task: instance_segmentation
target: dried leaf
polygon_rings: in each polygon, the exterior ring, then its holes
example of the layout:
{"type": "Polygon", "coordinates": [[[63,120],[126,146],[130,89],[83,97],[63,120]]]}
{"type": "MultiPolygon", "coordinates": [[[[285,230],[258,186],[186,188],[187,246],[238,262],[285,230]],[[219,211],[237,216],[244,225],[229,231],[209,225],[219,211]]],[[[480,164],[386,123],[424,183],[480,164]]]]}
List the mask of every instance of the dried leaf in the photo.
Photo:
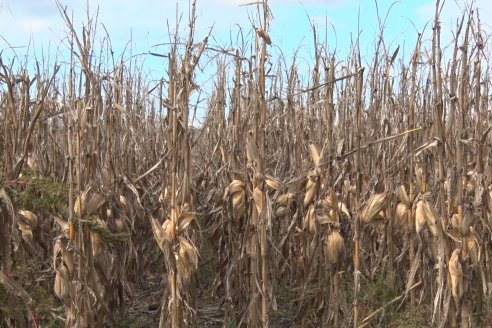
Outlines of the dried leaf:
{"type": "Polygon", "coordinates": [[[266,44],[271,45],[271,43],[272,43],[270,38],[266,31],[260,28],[257,28],[256,31],[258,35],[259,36],[263,39],[266,44]]]}
{"type": "Polygon", "coordinates": [[[346,204],[342,202],[338,202],[338,210],[342,213],[344,214],[345,218],[349,220],[351,219],[351,215],[346,204]]]}
{"type": "Polygon", "coordinates": [[[281,186],[280,182],[277,181],[273,179],[267,178],[265,181],[268,187],[272,188],[273,189],[278,191],[282,190],[282,186],[281,186]]]}
{"type": "Polygon", "coordinates": [[[407,206],[405,207],[410,207],[411,205],[410,199],[407,192],[404,186],[405,185],[400,185],[398,189],[398,193],[400,200],[407,206]]]}
{"type": "Polygon", "coordinates": [[[60,216],[52,214],[51,216],[59,227],[63,234],[65,234],[66,237],[68,237],[69,229],[69,223],[61,218],[60,216]]]}
{"type": "Polygon", "coordinates": [[[337,224],[338,222],[331,219],[333,218],[326,213],[316,214],[316,221],[319,225],[330,224],[337,224]]]}
{"type": "Polygon", "coordinates": [[[178,218],[178,233],[181,234],[188,226],[192,221],[196,219],[196,213],[194,212],[185,211],[187,212],[182,212],[178,218]]]}
{"type": "Polygon", "coordinates": [[[153,233],[158,245],[162,252],[166,253],[169,242],[175,238],[171,239],[169,238],[171,237],[167,231],[168,229],[168,225],[173,223],[169,220],[164,221],[163,226],[159,225],[153,217],[150,218],[153,233]]]}
{"type": "Polygon", "coordinates": [[[120,195],[119,197],[120,203],[122,207],[123,211],[124,212],[126,216],[130,216],[132,211],[132,207],[130,203],[127,198],[123,195],[120,195]]]}

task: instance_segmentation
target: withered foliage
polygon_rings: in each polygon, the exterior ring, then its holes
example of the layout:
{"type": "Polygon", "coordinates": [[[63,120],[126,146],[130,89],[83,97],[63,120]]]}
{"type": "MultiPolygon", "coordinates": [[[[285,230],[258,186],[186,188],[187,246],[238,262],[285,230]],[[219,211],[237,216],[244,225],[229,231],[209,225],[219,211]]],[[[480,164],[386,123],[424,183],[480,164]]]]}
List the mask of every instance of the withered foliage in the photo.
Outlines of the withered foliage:
{"type": "Polygon", "coordinates": [[[314,25],[314,59],[308,72],[301,71],[295,58],[271,57],[277,40],[269,38],[271,12],[266,0],[247,4],[255,8],[255,25],[230,51],[209,44],[209,34],[196,41],[195,1],[191,3],[187,37],[172,34],[166,54],[157,54],[167,65],[159,81],[147,81],[137,59],[115,58],[110,46],[102,46],[96,41],[97,15],[77,32],[66,8],[59,4],[60,15],[66,24],[70,60],[50,65],[39,59],[34,71],[2,56],[0,62],[0,327],[31,327],[57,320],[67,327],[112,327],[128,316],[128,305],[151,273],[160,278],[159,314],[154,316],[160,327],[186,327],[203,325],[205,299],[215,301],[218,320],[225,326],[264,327],[278,323],[295,326],[358,327],[398,323],[398,313],[419,313],[417,325],[474,327],[487,324],[492,295],[492,193],[489,36],[482,31],[479,13],[467,7],[453,32],[453,44],[441,45],[440,4],[437,0],[429,45],[419,37],[409,59],[383,41],[382,27],[371,62],[363,63],[356,43],[347,58],[339,59],[320,41],[314,25]],[[48,287],[63,311],[42,313],[30,292],[34,286],[48,287]],[[197,82],[205,64],[216,62],[212,85],[206,91],[197,82]],[[384,299],[373,297],[370,286],[382,280],[391,293],[384,299]],[[201,126],[193,124],[201,98],[207,98],[201,126]],[[36,178],[53,187],[31,189],[36,178]],[[27,264],[36,269],[29,276],[20,272],[27,264]]]}

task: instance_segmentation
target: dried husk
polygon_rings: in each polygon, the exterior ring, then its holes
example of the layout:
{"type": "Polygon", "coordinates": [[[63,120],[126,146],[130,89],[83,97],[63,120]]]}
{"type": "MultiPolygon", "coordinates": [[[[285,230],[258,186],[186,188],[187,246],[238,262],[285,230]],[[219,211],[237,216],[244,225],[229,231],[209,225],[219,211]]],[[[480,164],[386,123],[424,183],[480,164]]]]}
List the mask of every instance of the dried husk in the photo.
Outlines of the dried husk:
{"type": "Polygon", "coordinates": [[[351,219],[351,215],[346,205],[341,201],[336,201],[336,198],[329,195],[326,199],[320,199],[318,202],[319,206],[321,209],[318,213],[318,223],[322,224],[327,223],[336,223],[340,222],[340,218],[343,218],[349,220],[351,219]],[[332,206],[332,197],[334,202],[336,202],[336,206],[332,206]]]}
{"type": "Polygon", "coordinates": [[[120,195],[119,198],[121,206],[125,215],[128,217],[130,216],[132,211],[132,207],[130,203],[127,198],[123,195],[120,195]]]}
{"type": "Polygon", "coordinates": [[[415,223],[416,231],[418,234],[426,223],[426,217],[424,207],[424,201],[420,200],[419,200],[416,205],[415,214],[415,223]]]}
{"type": "Polygon", "coordinates": [[[405,207],[410,207],[411,205],[410,199],[404,185],[400,185],[398,189],[398,194],[401,201],[402,202],[407,206],[405,207]]]}
{"type": "Polygon", "coordinates": [[[235,179],[229,185],[226,189],[224,196],[226,200],[227,195],[230,195],[231,204],[235,217],[242,217],[245,212],[245,195],[246,197],[245,185],[242,181],[235,179]]]}
{"type": "Polygon", "coordinates": [[[363,209],[361,215],[361,221],[366,224],[374,223],[380,220],[381,216],[380,212],[384,209],[387,204],[387,192],[384,193],[376,194],[371,197],[368,201],[366,205],[363,209]]]}
{"type": "Polygon", "coordinates": [[[60,263],[56,268],[55,280],[54,285],[54,291],[56,296],[60,299],[64,301],[68,301],[69,299],[70,280],[70,276],[68,268],[62,263],[60,263]]]}
{"type": "Polygon", "coordinates": [[[462,268],[459,257],[460,249],[455,249],[452,254],[449,260],[448,266],[450,278],[451,288],[453,299],[457,305],[461,299],[463,295],[463,273],[462,268]]]}
{"type": "Polygon", "coordinates": [[[288,210],[287,207],[281,206],[277,208],[275,212],[275,216],[278,217],[282,217],[288,214],[288,210]]]}
{"type": "Polygon", "coordinates": [[[329,224],[334,225],[338,227],[339,225],[339,209],[337,208],[336,210],[332,209],[329,201],[325,199],[323,199],[318,202],[318,210],[316,210],[316,222],[320,225],[329,224]]]}
{"type": "Polygon", "coordinates": [[[91,232],[90,234],[92,246],[93,254],[95,258],[102,256],[104,253],[104,244],[99,234],[95,232],[91,232]]]}
{"type": "Polygon", "coordinates": [[[165,187],[163,191],[162,189],[158,200],[162,206],[166,206],[170,204],[171,199],[171,195],[167,187],[165,187]]]}
{"type": "Polygon", "coordinates": [[[311,160],[312,158],[314,165],[315,163],[316,168],[318,168],[320,164],[320,156],[318,151],[316,147],[313,143],[310,143],[308,149],[309,147],[309,152],[311,156],[311,160]]]}
{"type": "Polygon", "coordinates": [[[467,172],[465,179],[463,181],[463,187],[466,194],[466,195],[471,196],[475,196],[477,173],[473,170],[467,172]]]}
{"type": "Polygon", "coordinates": [[[26,210],[19,210],[18,213],[20,215],[20,219],[31,228],[33,229],[37,227],[38,225],[38,218],[35,214],[30,211],[26,210]]]}
{"type": "Polygon", "coordinates": [[[492,184],[488,186],[487,201],[488,212],[491,214],[492,214],[492,184]]]}
{"type": "Polygon", "coordinates": [[[122,217],[119,217],[114,220],[115,228],[116,232],[119,233],[127,232],[128,230],[127,224],[126,223],[126,219],[128,219],[124,216],[120,216],[122,217]]]}
{"type": "Polygon", "coordinates": [[[17,224],[18,227],[21,232],[21,236],[23,240],[29,244],[29,245],[34,246],[34,240],[33,233],[31,227],[27,224],[19,220],[18,219],[17,224]]]}
{"type": "Polygon", "coordinates": [[[399,202],[396,207],[395,211],[395,215],[396,225],[398,228],[402,229],[406,232],[410,231],[409,230],[408,227],[407,212],[408,208],[407,207],[403,202],[399,202]]]}
{"type": "Polygon", "coordinates": [[[303,229],[308,231],[310,233],[315,233],[316,231],[316,224],[315,211],[315,207],[312,205],[308,210],[305,216],[304,215],[303,225],[303,229]]]}
{"type": "Polygon", "coordinates": [[[439,215],[432,205],[427,202],[428,201],[423,201],[424,212],[426,217],[426,220],[429,230],[433,236],[437,238],[439,233],[438,232],[437,223],[439,220],[439,215]]]}
{"type": "Polygon", "coordinates": [[[196,213],[188,210],[183,210],[180,214],[178,218],[178,227],[177,225],[178,233],[181,234],[196,218],[196,213]]]}
{"type": "Polygon", "coordinates": [[[77,197],[74,204],[74,213],[76,217],[81,218],[82,218],[84,213],[85,213],[85,207],[87,200],[87,195],[89,191],[88,189],[81,194],[77,195],[77,197]]]}
{"type": "Polygon", "coordinates": [[[316,174],[315,176],[309,177],[307,183],[306,187],[306,191],[303,203],[305,207],[308,207],[313,201],[315,197],[319,190],[320,184],[319,178],[316,174]]]}
{"type": "Polygon", "coordinates": [[[55,221],[58,226],[65,237],[68,237],[69,231],[69,223],[60,217],[60,216],[52,214],[51,216],[55,221]]]}
{"type": "Polygon", "coordinates": [[[179,249],[176,263],[179,275],[182,279],[184,284],[186,284],[189,282],[192,275],[198,267],[198,254],[194,246],[185,238],[180,236],[179,239],[179,249]]]}
{"type": "Polygon", "coordinates": [[[65,242],[61,239],[57,239],[53,248],[53,267],[55,270],[55,280],[53,288],[56,296],[61,300],[68,301],[69,297],[69,291],[71,284],[71,278],[70,278],[73,273],[74,267],[73,257],[71,252],[65,249],[65,242]]]}
{"type": "Polygon", "coordinates": [[[228,192],[231,194],[232,194],[243,191],[245,188],[245,183],[239,180],[234,180],[229,184],[228,188],[228,192]]]}
{"type": "Polygon", "coordinates": [[[162,227],[163,231],[164,229],[164,233],[165,239],[169,242],[174,241],[176,237],[175,230],[173,227],[173,223],[171,220],[167,219],[163,222],[162,227]]]}
{"type": "Polygon", "coordinates": [[[265,181],[267,186],[272,189],[279,191],[282,190],[282,186],[278,181],[271,179],[266,179],[265,181]]]}
{"type": "Polygon", "coordinates": [[[417,184],[421,192],[424,193],[426,192],[426,182],[424,178],[424,172],[423,168],[421,164],[416,164],[415,169],[415,173],[417,184]]]}
{"type": "MultiPolygon", "coordinates": [[[[349,220],[351,219],[351,215],[346,204],[340,201],[338,203],[338,207],[339,215],[340,213],[344,215],[341,215],[343,217],[344,217],[349,220]]],[[[340,218],[340,214],[339,216],[340,218]]]]}
{"type": "Polygon", "coordinates": [[[96,212],[106,201],[103,195],[99,193],[93,193],[89,198],[90,187],[80,195],[77,196],[74,207],[74,212],[77,217],[82,218],[86,216],[89,216],[96,213],[96,212]]]}
{"type": "Polygon", "coordinates": [[[462,218],[459,225],[461,235],[467,236],[469,234],[471,225],[472,223],[472,215],[471,210],[465,210],[462,216],[462,218]]]}
{"type": "Polygon", "coordinates": [[[232,194],[231,201],[233,210],[236,217],[241,217],[244,215],[246,207],[245,206],[245,190],[241,190],[232,194]]]}
{"type": "Polygon", "coordinates": [[[152,216],[150,219],[153,233],[156,241],[158,245],[162,252],[166,253],[168,246],[175,238],[174,230],[172,224],[172,220],[165,220],[161,227],[152,216]]]}
{"type": "Polygon", "coordinates": [[[287,207],[293,199],[294,197],[295,196],[291,193],[280,194],[276,199],[276,202],[278,206],[282,206],[287,207]]]}
{"type": "Polygon", "coordinates": [[[62,252],[62,256],[63,262],[67,268],[70,274],[73,274],[74,270],[74,263],[73,256],[72,252],[67,250],[63,250],[62,252]]]}
{"type": "Polygon", "coordinates": [[[479,262],[479,246],[478,241],[475,235],[470,235],[472,236],[465,237],[467,244],[468,254],[467,254],[470,259],[473,266],[478,266],[479,262]]]}
{"type": "Polygon", "coordinates": [[[460,223],[459,218],[457,213],[456,213],[454,214],[453,214],[450,221],[451,221],[451,225],[452,229],[458,233],[460,228],[460,223]]]}
{"type": "Polygon", "coordinates": [[[253,197],[258,213],[262,213],[265,205],[264,202],[264,194],[260,189],[259,187],[255,187],[253,191],[253,197]]]}
{"type": "Polygon", "coordinates": [[[338,230],[334,230],[328,235],[326,243],[327,256],[328,260],[331,264],[335,264],[339,262],[342,257],[344,246],[344,241],[338,230]]]}
{"type": "Polygon", "coordinates": [[[321,225],[328,224],[338,224],[338,221],[334,220],[333,216],[332,216],[334,212],[332,211],[331,210],[329,214],[327,211],[321,211],[317,213],[316,214],[316,220],[317,224],[321,225]]]}
{"type": "Polygon", "coordinates": [[[99,209],[106,201],[106,200],[103,195],[102,195],[98,193],[94,193],[87,203],[84,209],[85,213],[85,215],[91,215],[96,213],[99,209]]]}
{"type": "Polygon", "coordinates": [[[257,28],[256,31],[259,37],[263,39],[263,40],[266,44],[271,45],[272,43],[271,39],[267,32],[261,28],[257,28]]]}

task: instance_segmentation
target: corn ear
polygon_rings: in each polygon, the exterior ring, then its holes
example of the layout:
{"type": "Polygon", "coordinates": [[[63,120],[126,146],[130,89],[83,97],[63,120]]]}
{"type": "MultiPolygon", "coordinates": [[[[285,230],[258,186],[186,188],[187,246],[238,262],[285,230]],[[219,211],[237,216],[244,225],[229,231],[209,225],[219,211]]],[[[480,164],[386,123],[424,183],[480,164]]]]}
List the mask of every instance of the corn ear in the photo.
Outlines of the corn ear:
{"type": "Polygon", "coordinates": [[[344,241],[342,237],[338,231],[334,230],[328,235],[326,243],[327,256],[328,260],[331,264],[335,264],[339,262],[342,256],[344,247],[344,241]]]}
{"type": "Polygon", "coordinates": [[[363,209],[361,215],[361,221],[367,224],[374,222],[376,219],[380,218],[380,212],[386,207],[387,203],[387,192],[379,194],[373,195],[368,201],[366,205],[363,209]]]}
{"type": "Polygon", "coordinates": [[[449,260],[448,265],[452,295],[454,300],[457,305],[461,299],[463,295],[463,273],[462,268],[459,257],[460,249],[455,249],[452,254],[449,260]]]}

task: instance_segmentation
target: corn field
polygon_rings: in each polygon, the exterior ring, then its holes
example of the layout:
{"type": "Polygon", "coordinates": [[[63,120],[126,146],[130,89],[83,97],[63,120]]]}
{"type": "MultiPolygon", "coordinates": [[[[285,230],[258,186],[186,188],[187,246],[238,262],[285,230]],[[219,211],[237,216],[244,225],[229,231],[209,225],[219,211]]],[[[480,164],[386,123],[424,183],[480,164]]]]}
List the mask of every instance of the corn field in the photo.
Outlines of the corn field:
{"type": "Polygon", "coordinates": [[[380,38],[376,39],[370,61],[362,62],[357,39],[353,43],[347,58],[337,58],[312,25],[314,61],[306,72],[294,58],[270,55],[276,41],[269,38],[271,16],[267,0],[249,5],[255,14],[252,28],[244,27],[236,44],[225,50],[210,43],[213,33],[197,35],[195,2],[191,2],[186,34],[172,33],[166,53],[153,55],[163,59],[162,79],[149,82],[138,60],[115,55],[109,42],[100,42],[96,36],[100,26],[96,16],[87,20],[81,32],[75,28],[68,8],[58,3],[60,19],[65,21],[69,58],[55,62],[0,56],[0,327],[492,327],[492,170],[490,36],[483,30],[478,10],[469,6],[456,21],[452,45],[441,45],[440,13],[444,3],[436,1],[431,40],[424,40],[421,34],[406,56],[380,38]],[[212,83],[205,99],[199,82],[208,71],[212,83]],[[202,103],[206,108],[200,125],[195,124],[202,103]],[[203,68],[212,64],[215,73],[203,68]]]}

